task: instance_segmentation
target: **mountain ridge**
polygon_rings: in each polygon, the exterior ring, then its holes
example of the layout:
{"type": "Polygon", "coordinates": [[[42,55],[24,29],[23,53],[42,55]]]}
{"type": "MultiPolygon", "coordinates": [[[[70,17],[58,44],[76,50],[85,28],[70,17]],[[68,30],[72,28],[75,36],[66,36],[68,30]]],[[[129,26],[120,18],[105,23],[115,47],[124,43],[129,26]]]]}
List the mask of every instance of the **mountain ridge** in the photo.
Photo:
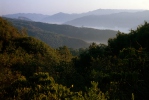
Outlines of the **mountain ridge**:
{"type": "Polygon", "coordinates": [[[84,25],[82,26],[95,27],[106,27],[107,29],[117,27],[123,28],[127,28],[129,29],[137,27],[137,25],[142,24],[143,21],[149,21],[149,10],[145,10],[147,11],[133,12],[134,13],[130,12],[123,12],[117,13],[106,15],[92,15],[86,16],[72,20],[65,23],[63,24],[66,24],[80,27],[80,26],[84,25]]]}
{"type": "MultiPolygon", "coordinates": [[[[63,25],[51,24],[39,22],[33,22],[25,21],[21,20],[13,19],[6,18],[8,21],[12,23],[15,27],[19,28],[20,31],[22,28],[26,28],[28,32],[31,36],[37,37],[41,39],[42,36],[42,41],[45,41],[48,45],[48,40],[50,44],[50,41],[54,44],[58,46],[59,45],[54,43],[57,41],[57,43],[60,41],[65,41],[66,44],[67,43],[71,43],[68,40],[74,39],[72,40],[75,41],[76,41],[76,45],[75,43],[76,46],[79,45],[77,42],[78,41],[80,41],[80,44],[82,44],[86,47],[90,44],[85,43],[89,41],[103,43],[107,43],[107,40],[116,36],[117,31],[107,30],[101,30],[89,28],[81,27],[81,28],[68,25],[63,25]],[[47,39],[48,36],[51,39],[47,39]],[[43,38],[44,36],[44,40],[43,38]],[[83,42],[84,41],[86,42],[83,42]],[[66,41],[67,40],[67,42],[66,41]]],[[[67,45],[65,46],[72,47],[71,44],[69,46],[67,45]]],[[[81,46],[80,46],[76,48],[80,48],[81,46]]],[[[65,45],[64,43],[63,45],[65,45]]],[[[61,43],[63,42],[60,42],[61,43]]]]}
{"type": "Polygon", "coordinates": [[[57,23],[61,24],[69,20],[73,20],[73,19],[85,16],[92,15],[105,15],[113,13],[124,12],[133,12],[142,11],[144,10],[139,10],[123,9],[97,9],[95,10],[82,13],[72,13],[72,14],[61,12],[56,13],[51,15],[46,15],[34,13],[21,13],[11,14],[3,15],[2,17],[14,18],[18,18],[18,16],[26,17],[34,21],[42,22],[51,23],[57,23]],[[58,18],[61,17],[61,19],[58,18]],[[58,20],[60,21],[57,21],[58,20]]]}
{"type": "Polygon", "coordinates": [[[13,18],[18,18],[19,16],[28,18],[32,20],[33,21],[39,21],[48,16],[50,15],[46,15],[34,13],[14,13],[16,14],[12,14],[2,15],[2,17],[13,18]]]}
{"type": "MultiPolygon", "coordinates": [[[[35,26],[37,25],[35,24],[39,24],[39,26],[45,23],[40,24],[42,23],[41,22],[37,22],[27,21],[14,19],[6,18],[4,18],[8,21],[12,23],[15,27],[21,31],[25,29],[27,31],[28,35],[39,39],[41,40],[50,46],[54,48],[57,48],[65,45],[69,47],[70,48],[76,48],[74,49],[81,48],[85,48],[89,46],[89,44],[82,40],[71,37],[65,36],[67,35],[59,34],[45,30],[44,30],[40,27],[35,26]]],[[[47,25],[46,23],[45,25],[47,25]]]]}

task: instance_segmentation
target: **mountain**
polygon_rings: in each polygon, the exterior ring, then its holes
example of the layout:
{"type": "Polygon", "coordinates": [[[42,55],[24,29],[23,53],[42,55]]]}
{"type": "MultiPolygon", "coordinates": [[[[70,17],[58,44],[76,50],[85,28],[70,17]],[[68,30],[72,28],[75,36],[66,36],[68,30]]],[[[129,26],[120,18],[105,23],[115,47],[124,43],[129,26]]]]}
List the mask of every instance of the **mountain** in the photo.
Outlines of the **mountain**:
{"type": "Polygon", "coordinates": [[[77,14],[69,14],[61,12],[57,13],[53,15],[46,15],[31,13],[21,13],[13,14],[3,15],[3,17],[12,18],[17,18],[21,16],[21,17],[25,17],[31,19],[33,21],[41,22],[50,23],[61,24],[75,19],[78,18],[91,15],[106,15],[115,13],[126,12],[132,12],[143,11],[141,10],[133,10],[117,9],[98,9],[96,10],[95,10],[83,13],[77,14]]]}
{"type": "Polygon", "coordinates": [[[126,12],[132,12],[130,13],[135,12],[142,11],[144,10],[138,10],[124,9],[98,9],[96,10],[90,11],[85,13],[81,13],[85,15],[85,16],[90,15],[107,15],[115,13],[126,12]]]}
{"type": "Polygon", "coordinates": [[[2,17],[12,18],[16,18],[17,20],[21,15],[21,17],[25,17],[33,21],[39,21],[45,18],[46,17],[48,17],[48,15],[37,14],[33,13],[16,13],[18,14],[13,14],[3,15],[2,17]]]}
{"type": "Polygon", "coordinates": [[[117,32],[118,31],[108,30],[101,30],[90,28],[80,27],[76,27],[68,25],[61,25],[53,24],[39,23],[33,22],[29,23],[28,21],[28,24],[24,26],[28,26],[27,25],[30,26],[31,23],[33,25],[31,26],[37,27],[35,28],[41,29],[45,31],[52,32],[60,34],[67,36],[76,38],[86,41],[92,41],[103,42],[101,41],[107,42],[108,39],[114,37],[115,37],[115,36],[117,32]]]}
{"type": "Polygon", "coordinates": [[[24,30],[27,31],[28,35],[39,39],[43,41],[49,45],[54,48],[58,48],[58,47],[66,45],[67,46],[70,48],[76,48],[74,49],[81,48],[85,48],[89,46],[89,44],[82,40],[75,38],[67,36],[62,34],[58,34],[54,32],[46,30],[45,31],[43,27],[50,25],[48,24],[47,24],[39,22],[26,21],[22,20],[12,19],[6,18],[6,20],[7,20],[13,24],[13,25],[19,29],[19,30],[24,31],[24,30]]]}
{"type": "Polygon", "coordinates": [[[40,38],[41,40],[47,42],[45,43],[52,45],[50,46],[57,47],[63,45],[65,45],[69,47],[73,47],[77,48],[89,46],[88,45],[86,42],[91,43],[92,42],[103,43],[107,43],[108,39],[111,38],[115,37],[117,33],[117,31],[109,30],[101,30],[89,28],[81,27],[81,28],[68,25],[64,25],[50,24],[38,22],[32,22],[19,20],[13,19],[9,19],[7,18],[8,21],[12,22],[12,24],[20,29],[22,29],[22,27],[26,28],[28,31],[29,35],[40,38]],[[68,44],[70,45],[66,44],[64,43],[70,43],[68,44]],[[73,45],[72,46],[72,41],[73,43],[73,45]],[[70,40],[74,39],[71,41],[70,40]],[[85,42],[83,41],[87,41],[85,42]],[[64,41],[65,39],[65,42],[64,41]],[[54,45],[56,46],[53,46],[54,45]]]}
{"type": "MultiPolygon", "coordinates": [[[[72,50],[79,54],[76,56],[72,56],[70,50],[65,46],[61,47],[57,49],[53,49],[46,44],[39,40],[32,37],[26,35],[25,31],[19,31],[8,22],[0,17],[0,96],[1,100],[54,100],[100,100],[131,100],[129,99],[136,100],[148,100],[149,96],[148,88],[149,80],[149,23],[145,22],[144,25],[140,25],[136,30],[132,30],[129,34],[118,32],[115,38],[108,40],[108,45],[98,44],[94,43],[86,49],[72,50]],[[100,85],[97,84],[100,83],[100,85]]],[[[14,22],[18,21],[15,25],[19,25],[28,27],[37,31],[42,31],[42,27],[37,27],[36,24],[46,27],[41,23],[36,23],[22,20],[18,20],[6,19],[14,22]]],[[[45,25],[48,26],[48,24],[45,25]]]]}
{"type": "Polygon", "coordinates": [[[41,20],[42,22],[51,23],[55,23],[60,24],[68,21],[71,20],[81,17],[81,15],[79,14],[68,14],[60,12],[60,13],[55,14],[47,17],[41,20]]]}
{"type": "Polygon", "coordinates": [[[135,28],[137,25],[142,24],[143,21],[149,21],[149,12],[147,9],[146,11],[136,12],[123,12],[117,13],[106,15],[92,15],[86,16],[72,20],[65,23],[66,24],[76,26],[80,26],[78,27],[83,26],[91,27],[102,28],[113,29],[118,28],[116,29],[123,28],[130,30],[131,28],[135,28]]]}
{"type": "Polygon", "coordinates": [[[33,21],[31,19],[24,17],[19,16],[18,19],[28,21],[33,21]]]}
{"type": "Polygon", "coordinates": [[[116,13],[123,12],[136,12],[141,10],[130,10],[116,9],[96,9],[98,10],[90,11],[85,13],[75,14],[70,14],[59,12],[61,13],[57,13],[53,15],[47,17],[40,21],[48,23],[54,23],[61,24],[68,21],[73,20],[77,18],[78,18],[90,15],[104,15],[116,13]]]}

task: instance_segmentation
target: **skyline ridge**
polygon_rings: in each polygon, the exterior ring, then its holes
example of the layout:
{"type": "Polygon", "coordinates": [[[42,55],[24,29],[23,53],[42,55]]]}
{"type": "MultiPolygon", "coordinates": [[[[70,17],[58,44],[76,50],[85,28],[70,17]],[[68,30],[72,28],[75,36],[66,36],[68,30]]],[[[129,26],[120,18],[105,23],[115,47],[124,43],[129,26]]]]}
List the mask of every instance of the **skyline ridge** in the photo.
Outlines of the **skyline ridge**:
{"type": "Polygon", "coordinates": [[[2,16],[14,14],[37,14],[40,15],[38,14],[51,16],[53,15],[61,13],[66,14],[82,14],[91,12],[95,11],[104,10],[126,10],[130,11],[128,10],[133,11],[149,11],[149,9],[109,9],[111,8],[106,9],[98,8],[100,9],[91,10],[84,12],[77,13],[73,13],[61,12],[63,11],[56,12],[52,14],[46,14],[33,12],[24,12],[10,13],[1,15],[1,14],[0,12],[0,16],[2,16]]]}

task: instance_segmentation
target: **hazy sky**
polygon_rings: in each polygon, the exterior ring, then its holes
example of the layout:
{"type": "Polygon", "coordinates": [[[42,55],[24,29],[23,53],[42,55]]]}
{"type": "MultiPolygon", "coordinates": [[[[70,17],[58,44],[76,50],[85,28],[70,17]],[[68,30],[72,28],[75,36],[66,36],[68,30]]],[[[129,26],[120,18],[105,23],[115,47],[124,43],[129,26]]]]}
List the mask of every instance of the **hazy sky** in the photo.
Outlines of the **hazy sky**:
{"type": "Polygon", "coordinates": [[[0,15],[8,14],[19,13],[38,13],[42,14],[51,15],[59,12],[70,13],[79,13],[86,12],[98,9],[133,9],[148,9],[149,11],[149,0],[0,0],[0,15]]]}

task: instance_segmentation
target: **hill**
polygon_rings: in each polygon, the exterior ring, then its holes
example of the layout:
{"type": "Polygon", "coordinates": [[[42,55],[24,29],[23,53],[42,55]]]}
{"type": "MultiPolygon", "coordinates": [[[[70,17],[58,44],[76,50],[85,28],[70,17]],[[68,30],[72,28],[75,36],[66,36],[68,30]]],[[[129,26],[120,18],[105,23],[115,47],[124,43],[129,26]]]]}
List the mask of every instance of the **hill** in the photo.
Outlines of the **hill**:
{"type": "Polygon", "coordinates": [[[132,12],[130,13],[134,12],[143,11],[141,10],[133,10],[117,9],[99,9],[95,10],[83,13],[75,14],[70,14],[61,12],[51,15],[36,14],[34,13],[21,13],[13,14],[3,15],[3,17],[12,18],[17,18],[21,16],[21,17],[25,17],[31,19],[33,21],[42,22],[51,23],[60,24],[73,20],[77,18],[80,18],[85,16],[94,15],[106,15],[115,13],[126,12],[132,12]]]}
{"type": "Polygon", "coordinates": [[[121,29],[119,28],[127,29],[127,31],[131,29],[131,28],[135,28],[138,26],[136,25],[142,24],[142,22],[146,20],[147,21],[149,21],[149,11],[142,11],[138,12],[124,12],[116,13],[105,15],[92,15],[86,16],[79,18],[75,19],[71,21],[66,22],[65,24],[76,26],[80,26],[79,27],[83,25],[83,26],[92,27],[100,28],[115,29],[121,29]]]}
{"type": "MultiPolygon", "coordinates": [[[[83,93],[79,92],[75,92],[69,88],[71,82],[74,78],[72,76],[76,76],[75,72],[76,72],[72,65],[71,60],[73,58],[68,49],[66,46],[62,47],[58,49],[53,49],[44,43],[39,40],[32,37],[27,36],[25,32],[20,32],[14,27],[4,19],[0,18],[0,72],[0,99],[5,100],[15,100],[13,99],[20,100],[44,100],[42,99],[49,100],[57,100],[70,99],[75,100],[80,99],[84,100],[86,98],[91,98],[91,96],[85,96],[84,94],[90,93],[90,91],[84,92],[83,93]],[[69,82],[65,82],[66,78],[68,80],[67,76],[68,76],[70,77],[69,82]],[[68,87],[61,85],[65,83],[67,83],[68,87]]],[[[97,87],[98,83],[94,82],[91,82],[91,88],[95,88],[99,91],[93,92],[96,93],[96,97],[100,96],[99,93],[103,95],[104,95],[97,87]]],[[[105,97],[100,97],[104,100],[107,100],[103,98],[105,97]]],[[[73,85],[71,85],[71,88],[73,88],[73,85]]]]}
{"type": "Polygon", "coordinates": [[[24,17],[19,16],[18,19],[20,20],[31,21],[33,21],[31,19],[24,17]]]}
{"type": "Polygon", "coordinates": [[[60,24],[61,24],[68,21],[81,17],[83,15],[77,14],[70,14],[59,12],[61,13],[57,13],[53,15],[47,17],[41,20],[41,22],[51,23],[60,24]]]}
{"type": "Polygon", "coordinates": [[[1,18],[0,19],[0,57],[3,58],[0,62],[2,68],[3,67],[9,67],[9,63],[15,71],[15,69],[20,70],[22,70],[22,74],[26,75],[30,75],[32,73],[31,71],[35,70],[37,67],[36,64],[42,67],[47,65],[45,60],[49,58],[48,65],[52,66],[52,62],[53,64],[59,61],[58,57],[55,50],[43,42],[35,38],[27,36],[25,32],[22,31],[22,32],[19,31],[9,23],[5,20],[1,18]],[[39,62],[38,60],[41,60],[41,57],[43,62],[39,62]],[[36,67],[34,67],[35,65],[36,67]]]}
{"type": "Polygon", "coordinates": [[[94,15],[106,15],[115,13],[124,12],[136,12],[140,10],[128,10],[114,9],[98,9],[96,10],[95,10],[83,13],[77,14],[69,14],[61,12],[57,13],[53,15],[51,15],[47,17],[42,20],[41,21],[41,22],[52,23],[61,24],[65,22],[73,20],[77,18],[80,18],[85,16],[94,15]]]}
{"type": "Polygon", "coordinates": [[[96,10],[90,11],[85,13],[81,13],[87,16],[88,15],[107,15],[116,13],[125,12],[129,12],[130,13],[142,11],[144,10],[139,10],[125,9],[98,9],[96,10]]]}
{"type": "Polygon", "coordinates": [[[12,22],[12,24],[20,30],[24,29],[22,30],[27,31],[28,35],[31,36],[32,36],[41,40],[46,43],[50,46],[54,48],[58,48],[58,47],[66,45],[67,46],[70,48],[87,48],[85,47],[89,46],[89,44],[82,40],[68,36],[61,34],[59,34],[51,30],[52,31],[46,30],[45,31],[43,27],[49,25],[47,24],[37,22],[27,21],[14,19],[10,19],[6,18],[8,21],[12,22]]]}
{"type": "Polygon", "coordinates": [[[20,30],[23,27],[27,29],[30,36],[34,36],[39,38],[46,42],[47,44],[51,44],[52,47],[54,43],[56,47],[61,45],[58,44],[66,45],[69,46],[74,47],[78,46],[78,48],[81,47],[86,47],[87,45],[88,44],[82,41],[91,42],[107,43],[107,40],[110,38],[115,37],[117,31],[107,30],[101,30],[89,28],[81,27],[82,28],[75,27],[68,25],[64,25],[50,24],[38,22],[34,22],[24,21],[13,19],[6,19],[13,23],[13,25],[19,28],[20,30]],[[67,40],[68,42],[64,42],[67,43],[67,44],[63,44],[64,40],[67,40]],[[44,36],[47,39],[43,39],[44,36]],[[57,41],[58,41],[56,45],[55,43],[57,41]],[[52,41],[52,43],[50,42],[47,41],[52,41]],[[70,44],[68,45],[67,45],[68,43],[70,44]],[[61,39],[64,38],[66,39],[61,39]],[[75,45],[71,45],[73,44],[74,44],[75,45]],[[53,38],[54,37],[56,38],[53,38]],[[79,45],[80,43],[80,46],[79,45]]]}
{"type": "Polygon", "coordinates": [[[25,17],[33,21],[40,21],[46,17],[48,17],[48,15],[39,14],[31,13],[15,13],[17,14],[12,14],[4,15],[1,17],[12,18],[18,19],[20,17],[25,17]]]}
{"type": "Polygon", "coordinates": [[[92,43],[87,49],[81,49],[78,56],[72,56],[68,48],[65,46],[55,49],[52,48],[43,42],[35,38],[26,35],[25,31],[19,31],[8,22],[0,17],[0,85],[0,98],[3,100],[66,100],[64,99],[71,100],[128,100],[132,99],[141,100],[148,100],[149,96],[148,88],[149,80],[149,39],[149,23],[145,22],[143,25],[139,25],[136,30],[131,30],[128,35],[121,32],[117,33],[115,38],[108,39],[108,45],[92,43]]]}

